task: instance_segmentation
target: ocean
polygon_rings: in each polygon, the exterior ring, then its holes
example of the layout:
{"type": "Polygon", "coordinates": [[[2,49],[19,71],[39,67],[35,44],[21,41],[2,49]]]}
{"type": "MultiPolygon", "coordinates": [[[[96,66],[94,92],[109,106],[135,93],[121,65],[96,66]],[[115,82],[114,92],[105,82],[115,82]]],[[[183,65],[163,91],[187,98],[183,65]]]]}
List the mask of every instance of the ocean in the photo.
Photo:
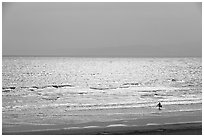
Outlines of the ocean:
{"type": "Polygon", "coordinates": [[[89,58],[55,57],[3,57],[2,64],[2,119],[3,127],[24,124],[65,124],[95,121],[105,121],[121,119],[129,119],[144,115],[154,114],[157,110],[156,106],[159,101],[163,104],[162,113],[164,113],[200,110],[202,109],[202,58],[89,58]],[[128,108],[133,108],[131,112],[128,108]]]}

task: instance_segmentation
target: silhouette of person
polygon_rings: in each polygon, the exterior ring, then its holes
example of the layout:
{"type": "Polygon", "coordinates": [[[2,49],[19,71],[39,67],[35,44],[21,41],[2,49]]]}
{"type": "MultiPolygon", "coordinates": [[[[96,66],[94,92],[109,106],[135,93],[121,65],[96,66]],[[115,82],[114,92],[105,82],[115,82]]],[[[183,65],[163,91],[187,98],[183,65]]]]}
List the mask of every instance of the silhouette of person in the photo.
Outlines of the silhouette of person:
{"type": "Polygon", "coordinates": [[[159,108],[160,111],[162,106],[161,103],[159,102],[156,107],[160,107],[159,108]]]}

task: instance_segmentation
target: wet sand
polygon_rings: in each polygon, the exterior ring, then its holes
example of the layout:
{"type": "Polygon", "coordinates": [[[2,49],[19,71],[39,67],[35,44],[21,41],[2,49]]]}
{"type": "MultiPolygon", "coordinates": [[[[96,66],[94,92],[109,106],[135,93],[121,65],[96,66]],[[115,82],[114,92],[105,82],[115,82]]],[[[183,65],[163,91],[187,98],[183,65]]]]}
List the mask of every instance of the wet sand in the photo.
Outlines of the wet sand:
{"type": "Polygon", "coordinates": [[[145,116],[135,119],[126,119],[113,121],[99,122],[90,122],[77,124],[53,125],[21,125],[11,126],[3,129],[3,135],[13,135],[11,134],[18,135],[107,135],[135,135],[160,135],[164,134],[171,135],[202,135],[202,113],[201,109],[196,111],[176,112],[168,114],[168,115],[164,114],[156,113],[152,115],[145,116]]]}
{"type": "Polygon", "coordinates": [[[179,124],[169,125],[165,125],[155,126],[157,125],[151,126],[143,126],[139,127],[135,126],[129,127],[119,127],[101,128],[94,128],[94,127],[87,129],[86,128],[82,129],[69,129],[49,130],[36,131],[16,132],[6,132],[2,134],[5,135],[202,135],[202,124],[201,122],[199,123],[191,123],[179,124]]]}

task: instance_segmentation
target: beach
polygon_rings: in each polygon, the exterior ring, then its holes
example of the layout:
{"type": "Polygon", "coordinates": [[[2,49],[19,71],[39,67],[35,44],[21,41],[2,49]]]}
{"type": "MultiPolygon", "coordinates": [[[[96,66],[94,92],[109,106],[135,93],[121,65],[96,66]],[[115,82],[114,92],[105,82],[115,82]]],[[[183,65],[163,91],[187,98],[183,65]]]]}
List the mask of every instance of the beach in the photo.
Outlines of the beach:
{"type": "Polygon", "coordinates": [[[202,111],[187,111],[182,113],[178,112],[174,112],[166,114],[158,112],[151,115],[145,116],[135,119],[131,119],[101,122],[91,122],[76,124],[53,125],[19,125],[7,127],[5,131],[3,128],[3,135],[13,135],[11,134],[20,135],[76,135],[124,135],[122,134],[131,135],[141,135],[139,134],[150,135],[152,134],[157,135],[163,135],[167,134],[167,135],[171,134],[176,135],[202,135],[202,111]]]}

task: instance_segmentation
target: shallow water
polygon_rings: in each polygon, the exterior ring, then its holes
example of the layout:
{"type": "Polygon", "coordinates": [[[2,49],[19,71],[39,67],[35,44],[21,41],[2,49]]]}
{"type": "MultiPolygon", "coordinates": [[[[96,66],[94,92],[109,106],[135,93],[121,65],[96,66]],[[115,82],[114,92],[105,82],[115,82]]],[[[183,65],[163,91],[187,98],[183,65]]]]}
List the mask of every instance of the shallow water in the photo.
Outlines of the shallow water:
{"type": "MultiPolygon", "coordinates": [[[[77,114],[83,111],[83,121],[90,120],[92,115],[85,115],[86,111],[111,110],[109,115],[116,115],[119,111],[114,112],[115,109],[137,108],[139,111],[126,113],[140,114],[154,113],[156,104],[160,101],[165,106],[174,106],[173,111],[181,111],[202,109],[200,104],[199,107],[189,107],[189,105],[202,103],[202,63],[201,58],[77,58],[55,57],[3,57],[2,68],[2,105],[3,123],[13,123],[17,124],[24,123],[49,123],[49,119],[57,119],[51,123],[59,123],[68,120],[72,120],[72,122],[80,121],[82,116],[77,114]],[[184,105],[181,107],[178,105],[184,105]]],[[[98,116],[101,121],[106,118],[105,113],[103,117],[98,116]]],[[[162,111],[172,111],[171,109],[165,109],[162,111]]],[[[123,110],[121,113],[126,114],[123,110]]],[[[97,113],[93,113],[96,117],[97,113]]]]}

